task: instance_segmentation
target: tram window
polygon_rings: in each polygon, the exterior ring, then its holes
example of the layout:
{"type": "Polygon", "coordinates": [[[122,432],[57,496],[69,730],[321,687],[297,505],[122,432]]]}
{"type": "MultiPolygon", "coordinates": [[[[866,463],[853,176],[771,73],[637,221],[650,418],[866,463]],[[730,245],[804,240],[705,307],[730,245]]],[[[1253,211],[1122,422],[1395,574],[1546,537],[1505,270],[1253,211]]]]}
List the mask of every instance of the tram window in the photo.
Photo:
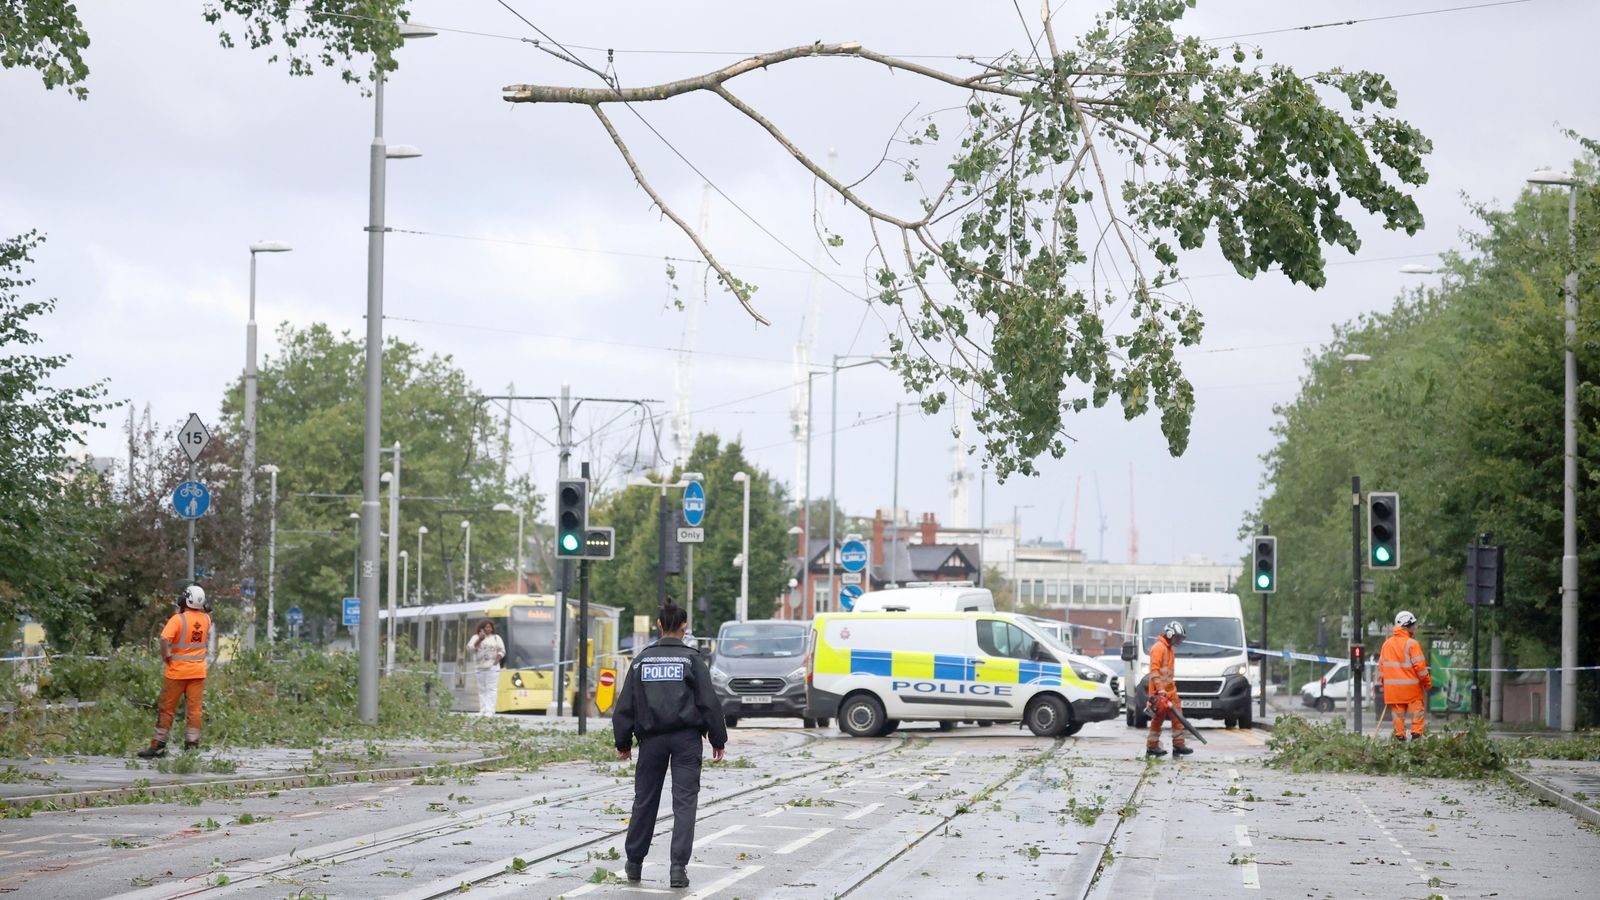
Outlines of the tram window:
{"type": "Polygon", "coordinates": [[[555,636],[555,611],[548,607],[513,607],[508,613],[508,622],[506,626],[507,659],[504,664],[506,668],[531,668],[551,665],[552,652],[555,636]]]}
{"type": "Polygon", "coordinates": [[[460,619],[453,619],[443,623],[443,634],[441,662],[455,662],[457,658],[458,645],[460,641],[460,619]]]}

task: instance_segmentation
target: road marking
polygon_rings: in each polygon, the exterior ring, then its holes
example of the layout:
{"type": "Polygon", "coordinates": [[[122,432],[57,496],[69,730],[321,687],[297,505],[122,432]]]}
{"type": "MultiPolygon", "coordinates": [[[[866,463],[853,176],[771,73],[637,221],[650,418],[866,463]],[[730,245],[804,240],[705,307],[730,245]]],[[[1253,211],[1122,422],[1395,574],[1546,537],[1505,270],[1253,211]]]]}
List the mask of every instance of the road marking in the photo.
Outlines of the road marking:
{"type": "Polygon", "coordinates": [[[1252,843],[1248,832],[1249,830],[1247,825],[1236,825],[1235,830],[1236,841],[1240,847],[1251,847],[1252,843]]]}
{"type": "Polygon", "coordinates": [[[720,838],[737,831],[746,826],[740,825],[733,825],[707,836],[701,838],[696,842],[706,847],[720,838]]]}
{"type": "Polygon", "coordinates": [[[401,786],[393,786],[382,789],[381,793],[386,794],[397,792],[401,790],[401,786]]]}
{"type": "Polygon", "coordinates": [[[704,888],[687,896],[686,900],[702,900],[731,885],[763,869],[758,865],[741,870],[708,885],[704,888]]]}
{"type": "Polygon", "coordinates": [[[788,808],[787,805],[781,805],[765,813],[760,814],[759,817],[774,817],[784,812],[788,808]]]}
{"type": "Polygon", "coordinates": [[[774,851],[778,855],[786,855],[792,853],[817,840],[834,830],[830,828],[820,828],[774,851]]]}
{"type": "Polygon", "coordinates": [[[903,795],[907,795],[928,785],[928,781],[919,781],[899,789],[896,793],[903,795]]]}
{"type": "Polygon", "coordinates": [[[1229,768],[1228,773],[1229,779],[1233,781],[1237,781],[1241,778],[1239,771],[1235,768],[1229,768]]]}
{"type": "Polygon", "coordinates": [[[843,817],[843,820],[858,820],[872,813],[883,806],[883,803],[872,803],[853,812],[843,817]]]}
{"type": "Polygon", "coordinates": [[[1245,889],[1260,890],[1260,884],[1258,870],[1256,863],[1252,862],[1247,862],[1241,866],[1243,886],[1245,889]]]}
{"type": "Polygon", "coordinates": [[[291,815],[290,818],[300,819],[324,815],[328,812],[324,810],[317,810],[291,815]]]}

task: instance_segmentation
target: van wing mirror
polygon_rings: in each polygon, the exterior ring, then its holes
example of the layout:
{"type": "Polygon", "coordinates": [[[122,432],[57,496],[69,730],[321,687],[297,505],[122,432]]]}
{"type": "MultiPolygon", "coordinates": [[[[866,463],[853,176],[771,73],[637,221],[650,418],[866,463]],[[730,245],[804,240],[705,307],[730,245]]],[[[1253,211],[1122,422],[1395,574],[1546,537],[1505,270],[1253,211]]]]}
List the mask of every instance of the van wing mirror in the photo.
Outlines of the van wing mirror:
{"type": "Polygon", "coordinates": [[[1136,661],[1138,657],[1136,645],[1133,641],[1127,641],[1122,644],[1121,657],[1122,660],[1130,662],[1136,661]]]}

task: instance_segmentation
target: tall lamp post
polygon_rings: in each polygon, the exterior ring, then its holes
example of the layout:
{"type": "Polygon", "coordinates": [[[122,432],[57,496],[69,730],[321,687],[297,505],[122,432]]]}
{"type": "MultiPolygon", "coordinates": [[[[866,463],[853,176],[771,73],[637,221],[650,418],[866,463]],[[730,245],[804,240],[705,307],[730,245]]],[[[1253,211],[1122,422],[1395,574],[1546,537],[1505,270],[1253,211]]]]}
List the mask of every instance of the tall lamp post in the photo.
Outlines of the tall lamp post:
{"type": "Polygon", "coordinates": [[[269,528],[269,551],[267,587],[267,640],[269,644],[275,643],[275,548],[277,489],[277,477],[280,470],[277,466],[269,464],[261,467],[261,471],[269,475],[270,483],[269,528]]]}
{"type": "Polygon", "coordinates": [[[471,535],[471,520],[462,520],[461,527],[464,531],[463,592],[463,602],[470,602],[470,557],[471,535]]]}
{"type": "Polygon", "coordinates": [[[1545,169],[1534,172],[1527,179],[1530,184],[1564,186],[1568,188],[1568,240],[1570,257],[1569,270],[1565,278],[1564,345],[1563,544],[1561,562],[1561,731],[1575,731],[1577,710],[1578,576],[1576,513],[1577,473],[1577,364],[1576,359],[1578,299],[1577,252],[1577,198],[1579,182],[1574,175],[1545,169]]]}
{"type": "MultiPolygon", "coordinates": [[[[243,425],[244,431],[243,466],[240,505],[243,524],[241,554],[241,575],[248,578],[255,572],[253,507],[255,498],[257,375],[256,254],[287,252],[292,249],[288,244],[277,241],[260,241],[250,245],[250,278],[244,378],[244,398],[243,425]]],[[[245,647],[253,648],[257,639],[253,603],[246,606],[245,647]]],[[[269,643],[272,626],[269,619],[269,643]]]]}
{"type": "Polygon", "coordinates": [[[740,594],[736,611],[736,620],[743,623],[748,617],[748,593],[750,554],[749,540],[750,520],[750,493],[751,479],[747,472],[740,471],[733,476],[734,482],[742,484],[743,490],[742,541],[741,563],[741,581],[740,594]]]}
{"type": "Polygon", "coordinates": [[[1020,510],[1033,508],[1033,504],[1022,504],[1013,506],[1013,551],[1011,565],[1011,600],[1013,612],[1020,608],[1019,603],[1021,593],[1017,580],[1018,558],[1020,554],[1021,537],[1020,528],[1020,510]]]}
{"type": "MultiPolygon", "coordinates": [[[[385,77],[381,71],[374,71],[374,135],[370,148],[369,204],[365,374],[365,399],[360,556],[365,565],[358,565],[361,615],[358,636],[358,712],[361,723],[375,725],[378,719],[378,641],[377,618],[379,582],[377,564],[379,553],[379,482],[381,430],[383,317],[383,281],[385,218],[385,168],[387,160],[420,157],[420,151],[408,145],[387,146],[383,134],[383,102],[385,77]]],[[[438,32],[421,26],[402,22],[397,26],[401,39],[429,37],[438,32]]]]}
{"type": "Polygon", "coordinates": [[[838,588],[835,580],[837,576],[836,493],[838,413],[838,374],[840,370],[869,365],[881,365],[887,367],[889,359],[883,355],[860,356],[833,355],[831,368],[830,435],[830,474],[828,540],[827,556],[828,562],[829,592],[834,594],[838,588]],[[841,360],[855,359],[860,361],[841,366],[841,360]]]}
{"type": "MultiPolygon", "coordinates": [[[[389,596],[386,661],[386,671],[391,674],[394,670],[396,650],[395,645],[397,637],[397,612],[395,600],[395,596],[392,592],[389,596]]],[[[401,550],[398,555],[404,583],[401,592],[402,598],[408,593],[409,571],[409,551],[401,550]]]]}
{"type": "Polygon", "coordinates": [[[491,508],[495,511],[509,513],[516,512],[518,523],[516,558],[516,587],[514,592],[520,594],[524,592],[523,567],[524,521],[524,512],[520,509],[515,509],[507,503],[501,502],[491,508]]]}
{"type": "Polygon", "coordinates": [[[423,571],[422,567],[424,555],[424,537],[430,532],[426,526],[419,526],[417,530],[418,549],[416,559],[418,589],[416,595],[416,604],[420,606],[423,602],[423,584],[422,579],[423,571]]]}

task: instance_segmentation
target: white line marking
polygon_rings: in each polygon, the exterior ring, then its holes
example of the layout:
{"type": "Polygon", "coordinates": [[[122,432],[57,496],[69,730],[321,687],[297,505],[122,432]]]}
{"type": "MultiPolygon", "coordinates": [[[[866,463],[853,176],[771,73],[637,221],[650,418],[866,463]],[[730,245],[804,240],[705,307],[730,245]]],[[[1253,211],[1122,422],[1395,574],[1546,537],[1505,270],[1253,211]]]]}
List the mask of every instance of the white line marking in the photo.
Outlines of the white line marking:
{"type": "Polygon", "coordinates": [[[1258,870],[1256,863],[1252,862],[1248,862],[1241,867],[1242,873],[1243,886],[1245,889],[1260,890],[1260,884],[1258,870]]]}
{"type": "Polygon", "coordinates": [[[817,840],[834,830],[830,828],[820,828],[774,851],[778,855],[786,855],[792,853],[817,840]]]}
{"type": "Polygon", "coordinates": [[[1248,832],[1249,830],[1247,825],[1236,825],[1235,830],[1236,841],[1240,847],[1251,847],[1252,843],[1248,832]]]}
{"type": "Polygon", "coordinates": [[[844,820],[857,820],[869,815],[878,809],[882,807],[883,803],[872,803],[853,812],[843,817],[844,820]]]}
{"type": "Polygon", "coordinates": [[[299,819],[325,815],[327,811],[321,810],[316,810],[314,811],[291,815],[290,818],[299,819]]]}
{"type": "Polygon", "coordinates": [[[1403,855],[1408,857],[1412,855],[1410,851],[1402,849],[1401,852],[1403,855]]]}
{"type": "Polygon", "coordinates": [[[1227,769],[1230,780],[1236,781],[1240,780],[1240,774],[1238,770],[1234,768],[1227,769]]]}
{"type": "Polygon", "coordinates": [[[907,795],[927,786],[928,781],[918,781],[895,792],[902,795],[907,795]]]}
{"type": "Polygon", "coordinates": [[[587,894],[598,888],[596,884],[586,884],[565,893],[561,896],[568,897],[575,897],[587,894]]]}
{"type": "Polygon", "coordinates": [[[708,846],[720,838],[739,830],[746,826],[740,825],[734,825],[707,836],[698,839],[697,843],[703,846],[708,846]]]}
{"type": "Polygon", "coordinates": [[[732,842],[722,842],[717,846],[727,848],[765,849],[765,845],[759,844],[740,843],[732,842]]]}
{"type": "Polygon", "coordinates": [[[739,871],[715,882],[696,892],[687,896],[684,900],[702,900],[731,885],[761,870],[762,866],[757,865],[739,871]]]}
{"type": "Polygon", "coordinates": [[[760,814],[759,817],[774,817],[784,812],[787,806],[781,805],[765,813],[760,814]]]}
{"type": "Polygon", "coordinates": [[[402,788],[399,786],[393,786],[382,789],[381,793],[388,794],[398,792],[402,788]]]}

